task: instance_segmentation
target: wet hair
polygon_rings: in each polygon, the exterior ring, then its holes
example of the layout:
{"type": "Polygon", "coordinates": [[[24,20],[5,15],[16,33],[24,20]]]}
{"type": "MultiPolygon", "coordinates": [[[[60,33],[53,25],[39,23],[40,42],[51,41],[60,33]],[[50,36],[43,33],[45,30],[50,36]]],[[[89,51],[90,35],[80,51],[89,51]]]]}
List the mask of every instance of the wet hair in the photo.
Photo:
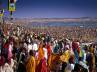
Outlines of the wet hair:
{"type": "Polygon", "coordinates": [[[82,61],[82,57],[79,57],[79,61],[82,61]]]}
{"type": "Polygon", "coordinates": [[[30,50],[29,53],[29,55],[34,56],[33,50],[30,50]]]}
{"type": "Polygon", "coordinates": [[[24,63],[25,59],[25,55],[22,54],[21,61],[23,61],[24,63]]]}
{"type": "Polygon", "coordinates": [[[72,55],[69,59],[69,63],[72,64],[70,63],[74,63],[74,57],[72,55]]]}

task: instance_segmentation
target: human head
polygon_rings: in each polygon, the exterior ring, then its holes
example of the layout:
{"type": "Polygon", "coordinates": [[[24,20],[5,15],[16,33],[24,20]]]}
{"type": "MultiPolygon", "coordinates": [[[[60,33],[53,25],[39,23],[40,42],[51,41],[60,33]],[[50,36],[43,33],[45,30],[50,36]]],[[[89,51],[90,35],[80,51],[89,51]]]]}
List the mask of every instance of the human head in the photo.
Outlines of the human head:
{"type": "Polygon", "coordinates": [[[30,56],[34,56],[33,50],[30,50],[29,53],[30,56]]]}

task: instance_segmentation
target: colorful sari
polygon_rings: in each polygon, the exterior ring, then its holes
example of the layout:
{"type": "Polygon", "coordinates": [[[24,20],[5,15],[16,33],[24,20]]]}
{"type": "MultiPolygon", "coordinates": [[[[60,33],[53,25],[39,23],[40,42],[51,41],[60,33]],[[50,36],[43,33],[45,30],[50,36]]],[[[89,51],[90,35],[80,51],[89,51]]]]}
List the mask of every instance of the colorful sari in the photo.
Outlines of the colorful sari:
{"type": "Polygon", "coordinates": [[[38,58],[37,63],[36,72],[47,72],[47,67],[46,60],[44,55],[44,51],[42,45],[39,46],[38,54],[38,58]]]}

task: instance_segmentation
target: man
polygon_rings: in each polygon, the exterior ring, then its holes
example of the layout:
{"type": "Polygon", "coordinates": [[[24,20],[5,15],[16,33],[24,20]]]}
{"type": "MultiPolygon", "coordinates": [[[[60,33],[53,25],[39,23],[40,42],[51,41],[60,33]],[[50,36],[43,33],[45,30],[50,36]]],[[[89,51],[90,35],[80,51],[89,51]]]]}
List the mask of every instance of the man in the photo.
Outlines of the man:
{"type": "Polygon", "coordinates": [[[76,63],[75,64],[73,72],[92,72],[88,70],[88,66],[82,61],[82,57],[79,57],[79,61],[80,62],[76,63]]]}
{"type": "Polygon", "coordinates": [[[25,61],[26,56],[25,55],[25,49],[21,49],[23,50],[21,51],[18,63],[18,67],[17,72],[26,72],[25,61]]]}
{"type": "Polygon", "coordinates": [[[32,50],[30,50],[29,53],[30,56],[27,62],[26,67],[26,72],[35,72],[35,61],[34,54],[32,50]]]}
{"type": "Polygon", "coordinates": [[[94,51],[95,57],[95,63],[97,69],[97,46],[96,46],[94,51]]]}

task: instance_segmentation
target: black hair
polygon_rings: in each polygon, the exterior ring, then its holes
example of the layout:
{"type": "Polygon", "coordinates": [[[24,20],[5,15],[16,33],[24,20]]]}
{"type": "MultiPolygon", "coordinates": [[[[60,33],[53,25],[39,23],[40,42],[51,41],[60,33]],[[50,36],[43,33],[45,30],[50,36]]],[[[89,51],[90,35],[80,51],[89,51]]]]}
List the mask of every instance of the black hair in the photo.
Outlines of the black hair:
{"type": "Polygon", "coordinates": [[[82,57],[79,57],[79,61],[82,61],[82,57]]]}
{"type": "Polygon", "coordinates": [[[29,53],[29,55],[34,56],[33,50],[30,50],[29,53]]]}

